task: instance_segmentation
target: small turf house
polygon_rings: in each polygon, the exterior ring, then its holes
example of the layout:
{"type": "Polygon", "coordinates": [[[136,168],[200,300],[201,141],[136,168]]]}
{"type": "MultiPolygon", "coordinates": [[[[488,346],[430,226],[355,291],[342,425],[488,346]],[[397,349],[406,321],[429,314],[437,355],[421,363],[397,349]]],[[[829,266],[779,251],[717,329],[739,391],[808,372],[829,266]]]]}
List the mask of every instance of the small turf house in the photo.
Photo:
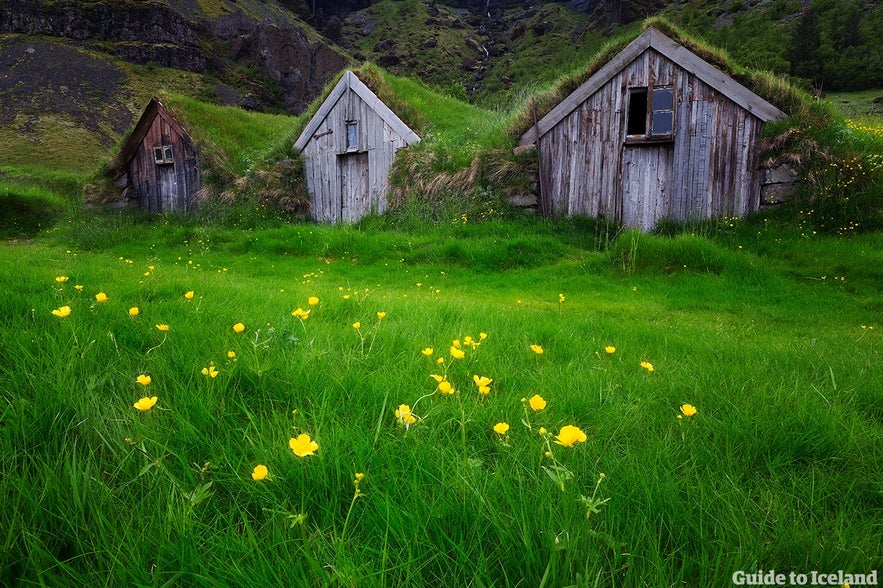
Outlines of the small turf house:
{"type": "Polygon", "coordinates": [[[541,203],[546,214],[600,216],[625,225],[649,231],[662,217],[681,221],[726,216],[741,216],[760,207],[760,185],[756,145],[764,122],[785,117],[783,112],[657,29],[650,27],[599,69],[519,138],[519,146],[536,145],[539,159],[541,203]]]}
{"type": "Polygon", "coordinates": [[[371,212],[382,213],[387,207],[388,176],[397,149],[419,142],[420,138],[351,71],[347,71],[324,100],[295,143],[295,148],[303,156],[306,181],[311,198],[310,213],[314,220],[322,222],[354,222],[371,212]]]}
{"type": "Polygon", "coordinates": [[[194,209],[196,192],[201,188],[200,156],[193,140],[184,128],[157,99],[153,97],[148,104],[130,136],[122,148],[122,156],[126,169],[128,185],[142,210],[159,213],[185,213],[194,209]]]}

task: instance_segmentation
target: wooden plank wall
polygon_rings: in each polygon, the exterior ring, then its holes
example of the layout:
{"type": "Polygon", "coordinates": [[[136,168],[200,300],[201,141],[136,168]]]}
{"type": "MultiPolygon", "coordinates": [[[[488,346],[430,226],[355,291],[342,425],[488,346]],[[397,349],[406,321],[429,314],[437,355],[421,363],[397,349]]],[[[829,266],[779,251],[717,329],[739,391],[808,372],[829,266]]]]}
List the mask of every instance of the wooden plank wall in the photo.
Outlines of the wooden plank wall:
{"type": "Polygon", "coordinates": [[[311,195],[311,217],[318,222],[353,222],[373,211],[381,213],[387,209],[388,176],[396,151],[406,144],[404,138],[395,131],[367,104],[353,91],[347,90],[341,97],[303,149],[306,179],[311,195]],[[345,122],[356,120],[359,126],[358,153],[365,157],[357,157],[346,153],[346,137],[345,122]],[[354,167],[357,163],[361,167],[357,177],[354,167]]]}
{"type": "Polygon", "coordinates": [[[763,122],[674,63],[651,49],[640,55],[541,138],[539,148],[552,214],[600,216],[649,231],[663,216],[681,221],[719,216],[741,216],[759,207],[759,184],[755,147],[763,122]],[[674,85],[676,98],[675,135],[673,142],[658,144],[625,145],[628,88],[649,86],[674,85]]]}
{"type": "Polygon", "coordinates": [[[176,128],[175,124],[159,114],[154,119],[131,160],[128,167],[129,181],[135,192],[140,208],[155,213],[186,213],[194,208],[194,196],[201,186],[201,177],[198,153],[191,141],[176,128]],[[171,145],[173,150],[173,164],[159,164],[155,162],[154,146],[171,145]]]}

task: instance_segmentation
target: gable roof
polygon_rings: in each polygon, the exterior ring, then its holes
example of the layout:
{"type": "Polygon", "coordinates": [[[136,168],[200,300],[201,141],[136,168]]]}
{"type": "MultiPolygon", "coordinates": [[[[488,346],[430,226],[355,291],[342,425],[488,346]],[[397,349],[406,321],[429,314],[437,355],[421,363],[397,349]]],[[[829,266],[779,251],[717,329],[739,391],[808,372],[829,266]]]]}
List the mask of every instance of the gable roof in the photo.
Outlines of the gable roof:
{"type": "Polygon", "coordinates": [[[517,145],[522,146],[533,144],[538,136],[543,136],[616,75],[648,49],[653,49],[696,77],[763,121],[775,120],[787,117],[785,113],[701,58],[654,27],[650,26],[640,35],[568,96],[561,101],[545,116],[520,136],[517,145]]]}
{"type": "Polygon", "coordinates": [[[294,145],[297,152],[302,152],[316,131],[340,99],[350,90],[354,92],[396,132],[405,139],[406,144],[410,145],[420,141],[420,137],[409,127],[388,107],[351,71],[347,70],[340,80],[330,92],[317,111],[300,135],[294,145]]]}
{"type": "Polygon", "coordinates": [[[139,145],[149,130],[157,116],[162,118],[179,133],[193,144],[193,140],[180,123],[171,114],[158,99],[154,97],[149,102],[131,134],[121,149],[121,153],[124,163],[128,164],[136,152],[139,145]]]}

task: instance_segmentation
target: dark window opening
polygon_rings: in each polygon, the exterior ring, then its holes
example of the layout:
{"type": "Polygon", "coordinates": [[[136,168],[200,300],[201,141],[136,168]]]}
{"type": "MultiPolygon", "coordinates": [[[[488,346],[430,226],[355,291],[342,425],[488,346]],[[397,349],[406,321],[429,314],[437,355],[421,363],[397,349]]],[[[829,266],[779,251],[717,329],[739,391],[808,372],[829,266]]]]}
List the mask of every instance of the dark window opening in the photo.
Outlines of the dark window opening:
{"type": "Polygon", "coordinates": [[[169,164],[174,163],[172,146],[168,145],[163,145],[161,146],[157,146],[153,148],[155,163],[158,164],[169,164]]]}
{"type": "Polygon", "coordinates": [[[346,148],[345,146],[346,151],[354,151],[358,150],[358,125],[357,121],[346,121],[345,124],[346,148]]]}
{"type": "Polygon", "coordinates": [[[627,135],[646,135],[647,103],[647,88],[634,88],[630,90],[629,99],[627,130],[627,135]]]}

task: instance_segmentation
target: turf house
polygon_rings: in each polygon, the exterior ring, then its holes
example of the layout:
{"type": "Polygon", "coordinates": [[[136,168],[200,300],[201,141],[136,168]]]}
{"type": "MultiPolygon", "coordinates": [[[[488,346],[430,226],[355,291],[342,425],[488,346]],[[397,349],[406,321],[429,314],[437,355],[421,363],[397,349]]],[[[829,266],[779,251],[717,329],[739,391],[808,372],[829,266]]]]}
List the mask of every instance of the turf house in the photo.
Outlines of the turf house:
{"type": "Polygon", "coordinates": [[[760,208],[761,192],[757,145],[764,122],[785,118],[785,113],[654,27],[649,27],[519,137],[519,146],[536,145],[539,156],[541,203],[546,214],[600,216],[631,227],[649,230],[663,217],[681,221],[728,216],[740,216],[760,208]]]}
{"type": "Polygon", "coordinates": [[[185,213],[195,208],[195,196],[201,185],[200,156],[192,138],[178,121],[157,99],[153,97],[148,104],[130,136],[122,148],[122,156],[126,169],[127,182],[140,208],[146,211],[160,213],[185,213]]]}
{"type": "Polygon", "coordinates": [[[311,199],[310,217],[319,222],[354,222],[370,212],[382,213],[387,207],[388,174],[397,150],[420,141],[419,137],[351,71],[347,71],[328,94],[295,143],[295,148],[303,157],[306,180],[311,199]]]}

